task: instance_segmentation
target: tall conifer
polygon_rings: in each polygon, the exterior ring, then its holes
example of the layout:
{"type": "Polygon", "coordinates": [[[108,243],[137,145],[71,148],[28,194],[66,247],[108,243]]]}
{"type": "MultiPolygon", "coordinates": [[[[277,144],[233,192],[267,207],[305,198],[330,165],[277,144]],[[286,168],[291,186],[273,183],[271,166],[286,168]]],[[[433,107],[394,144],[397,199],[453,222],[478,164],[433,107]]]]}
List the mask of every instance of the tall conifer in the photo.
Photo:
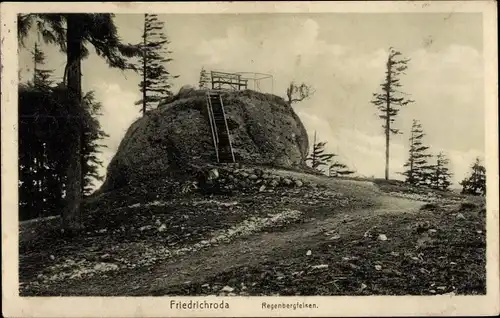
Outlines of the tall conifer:
{"type": "Polygon", "coordinates": [[[448,158],[441,151],[436,158],[436,164],[432,167],[431,182],[431,186],[436,189],[443,190],[447,190],[451,184],[451,178],[452,174],[448,167],[450,162],[448,158]]]}
{"type": "Polygon", "coordinates": [[[472,170],[470,176],[466,178],[459,183],[463,186],[462,192],[463,194],[482,195],[486,195],[486,170],[484,166],[480,161],[478,157],[471,168],[472,170]]]}
{"type": "Polygon", "coordinates": [[[173,95],[171,90],[172,86],[171,80],[178,77],[171,74],[166,65],[173,60],[169,57],[172,53],[168,48],[170,42],[164,32],[164,22],[159,20],[157,14],[145,14],[144,19],[142,41],[140,46],[142,53],[139,59],[138,69],[142,77],[139,87],[143,97],[135,104],[141,105],[143,116],[149,110],[154,109],[158,104],[162,100],[173,95]]]}
{"type": "Polygon", "coordinates": [[[427,159],[432,156],[426,152],[430,148],[424,145],[422,140],[425,135],[423,131],[422,126],[417,120],[413,120],[410,137],[409,139],[410,143],[409,156],[408,161],[403,165],[408,169],[402,174],[406,176],[406,182],[413,185],[422,185],[429,184],[430,180],[430,176],[429,172],[430,166],[427,159]]]}
{"type": "Polygon", "coordinates": [[[386,64],[386,69],[384,82],[380,85],[382,88],[380,93],[374,93],[371,103],[375,105],[379,111],[379,116],[384,122],[383,127],[385,135],[385,158],[385,180],[389,179],[390,139],[390,135],[399,133],[399,130],[391,127],[402,106],[403,107],[414,101],[406,98],[407,94],[401,91],[402,84],[400,82],[400,77],[405,71],[410,60],[399,58],[402,54],[392,48],[390,48],[386,64]]]}

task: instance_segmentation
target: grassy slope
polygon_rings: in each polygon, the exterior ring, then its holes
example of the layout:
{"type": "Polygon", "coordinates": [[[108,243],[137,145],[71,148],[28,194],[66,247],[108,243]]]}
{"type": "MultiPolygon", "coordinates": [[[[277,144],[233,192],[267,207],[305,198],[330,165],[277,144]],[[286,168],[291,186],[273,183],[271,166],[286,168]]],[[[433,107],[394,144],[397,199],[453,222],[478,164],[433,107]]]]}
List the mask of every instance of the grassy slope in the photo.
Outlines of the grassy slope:
{"type": "MultiPolygon", "coordinates": [[[[182,198],[157,200],[121,193],[108,194],[88,204],[88,231],[79,238],[65,240],[56,233],[57,221],[31,223],[21,226],[20,243],[20,295],[159,295],[172,294],[289,295],[346,295],[401,294],[429,295],[451,292],[462,294],[480,294],[485,292],[485,219],[478,202],[459,212],[460,200],[468,199],[455,195],[438,196],[432,204],[424,206],[425,202],[399,198],[394,194],[412,192],[403,187],[377,182],[378,188],[368,182],[341,180],[301,175],[325,186],[325,189],[280,189],[273,193],[241,194],[230,197],[207,198],[196,195],[182,198]],[[388,240],[378,240],[379,234],[385,234],[388,240]]],[[[286,175],[300,175],[298,172],[282,171],[286,175]]]]}

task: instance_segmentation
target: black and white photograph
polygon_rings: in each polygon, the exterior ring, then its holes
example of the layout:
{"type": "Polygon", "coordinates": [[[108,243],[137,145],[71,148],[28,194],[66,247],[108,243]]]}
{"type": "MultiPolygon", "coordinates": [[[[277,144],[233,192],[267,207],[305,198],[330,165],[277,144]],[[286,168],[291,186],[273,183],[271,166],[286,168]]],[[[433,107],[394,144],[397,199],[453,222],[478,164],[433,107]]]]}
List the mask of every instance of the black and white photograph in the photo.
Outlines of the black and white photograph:
{"type": "MultiPolygon", "coordinates": [[[[498,142],[496,85],[492,100],[486,93],[497,80],[497,48],[485,34],[485,9],[494,9],[494,1],[479,1],[476,12],[460,1],[450,10],[431,10],[433,2],[405,4],[416,11],[307,10],[308,3],[298,1],[297,10],[286,12],[261,3],[268,11],[229,11],[236,3],[205,3],[205,7],[221,9],[177,12],[127,5],[106,12],[104,5],[93,11],[48,11],[40,2],[37,10],[8,8],[13,21],[8,30],[15,46],[3,44],[6,25],[2,25],[2,167],[2,196],[16,202],[2,212],[2,246],[6,230],[4,215],[9,213],[9,238],[15,249],[16,285],[14,294],[22,299],[84,297],[155,297],[165,297],[164,314],[202,315],[205,308],[220,316],[237,309],[231,300],[264,297],[245,313],[240,308],[231,315],[271,315],[318,314],[322,303],[307,296],[424,296],[447,300],[462,296],[493,296],[488,312],[498,314],[498,142]],[[6,54],[18,60],[6,65],[6,54]],[[4,80],[7,67],[12,78],[4,80]],[[3,116],[6,108],[14,115],[3,116]]],[[[147,316],[145,308],[125,315],[147,316]]]]}

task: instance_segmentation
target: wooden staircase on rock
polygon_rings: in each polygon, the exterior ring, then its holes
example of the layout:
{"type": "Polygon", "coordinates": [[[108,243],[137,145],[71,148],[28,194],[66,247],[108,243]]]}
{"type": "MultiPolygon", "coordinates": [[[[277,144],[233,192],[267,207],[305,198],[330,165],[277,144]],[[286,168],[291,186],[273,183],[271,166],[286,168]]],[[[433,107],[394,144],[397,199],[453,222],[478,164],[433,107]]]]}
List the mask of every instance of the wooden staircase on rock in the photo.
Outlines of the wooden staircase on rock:
{"type": "Polygon", "coordinates": [[[220,93],[216,91],[207,91],[207,106],[208,114],[212,135],[216,155],[217,163],[234,163],[235,161],[233,150],[231,143],[223,102],[220,93]]]}

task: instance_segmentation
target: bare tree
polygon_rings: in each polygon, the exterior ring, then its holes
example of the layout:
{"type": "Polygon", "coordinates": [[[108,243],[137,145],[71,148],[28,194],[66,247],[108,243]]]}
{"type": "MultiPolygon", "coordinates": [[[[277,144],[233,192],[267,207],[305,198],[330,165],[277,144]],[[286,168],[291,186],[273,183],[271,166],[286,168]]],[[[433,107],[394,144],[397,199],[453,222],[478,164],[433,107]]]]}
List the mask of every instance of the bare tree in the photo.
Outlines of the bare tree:
{"type": "Polygon", "coordinates": [[[301,85],[296,84],[292,81],[289,85],[286,92],[287,98],[287,102],[290,106],[294,103],[302,101],[309,98],[314,94],[314,90],[311,86],[304,83],[300,84],[301,85]]]}

